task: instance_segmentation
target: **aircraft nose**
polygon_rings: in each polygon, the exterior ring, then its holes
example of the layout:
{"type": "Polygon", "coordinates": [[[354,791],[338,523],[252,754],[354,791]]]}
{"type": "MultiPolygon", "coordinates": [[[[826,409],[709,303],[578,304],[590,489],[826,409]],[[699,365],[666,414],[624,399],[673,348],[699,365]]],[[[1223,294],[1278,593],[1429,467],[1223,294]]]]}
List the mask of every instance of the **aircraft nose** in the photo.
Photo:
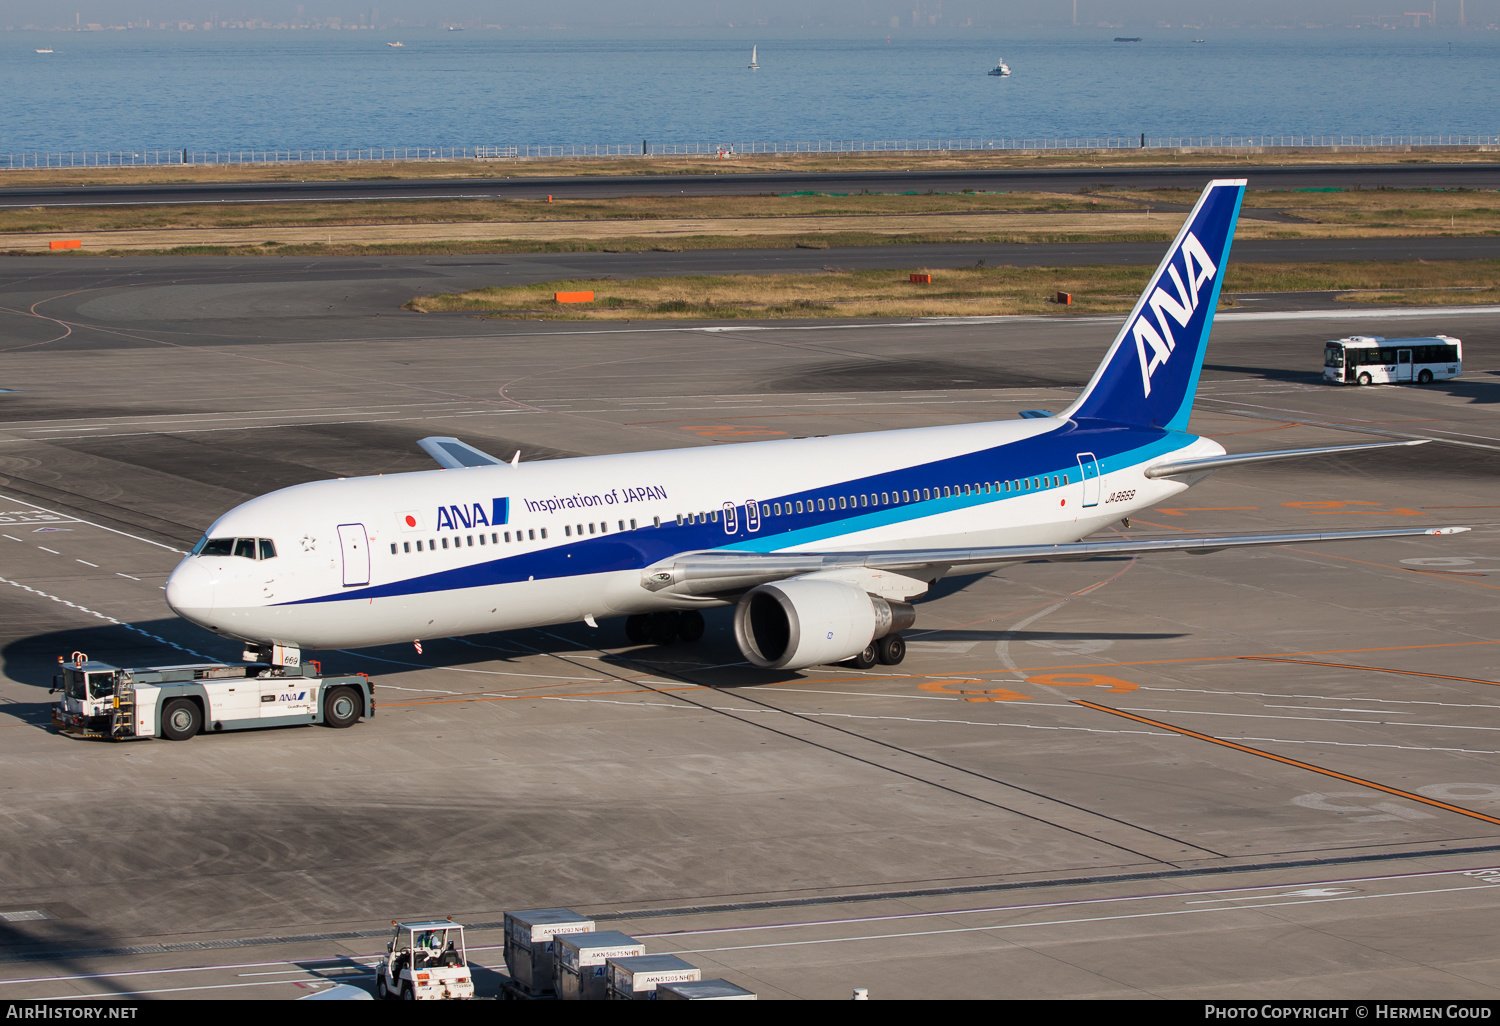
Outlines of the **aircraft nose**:
{"type": "Polygon", "coordinates": [[[208,569],[196,560],[190,559],[180,564],[170,575],[166,588],[166,599],[170,608],[180,616],[194,622],[205,623],[213,610],[215,579],[208,569]]]}

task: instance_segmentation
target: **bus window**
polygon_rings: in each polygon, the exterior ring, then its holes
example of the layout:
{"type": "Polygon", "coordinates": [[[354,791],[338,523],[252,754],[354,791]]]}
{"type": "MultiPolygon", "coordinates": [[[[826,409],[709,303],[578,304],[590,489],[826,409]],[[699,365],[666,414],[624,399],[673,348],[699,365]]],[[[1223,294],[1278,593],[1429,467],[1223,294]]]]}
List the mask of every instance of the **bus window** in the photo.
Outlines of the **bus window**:
{"type": "Polygon", "coordinates": [[[1329,345],[1325,347],[1325,367],[1332,367],[1337,368],[1344,366],[1344,353],[1342,347],[1334,345],[1329,345]]]}

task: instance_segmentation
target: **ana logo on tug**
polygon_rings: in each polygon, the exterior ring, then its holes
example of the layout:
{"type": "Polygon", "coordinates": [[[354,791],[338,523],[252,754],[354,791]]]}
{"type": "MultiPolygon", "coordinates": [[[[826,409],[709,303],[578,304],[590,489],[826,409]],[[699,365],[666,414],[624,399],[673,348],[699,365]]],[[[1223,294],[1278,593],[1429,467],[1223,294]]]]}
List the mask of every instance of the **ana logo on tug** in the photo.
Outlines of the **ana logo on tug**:
{"type": "Polygon", "coordinates": [[[1202,286],[1217,275],[1217,268],[1196,236],[1190,232],[1186,236],[1179,251],[1183,263],[1181,275],[1175,261],[1167,263],[1167,271],[1177,294],[1175,298],[1158,285],[1145,304],[1156,319],[1154,326],[1144,310],[1131,328],[1139,358],[1145,396],[1150,396],[1152,375],[1169,359],[1176,346],[1171,324],[1173,320],[1181,329],[1186,327],[1196,311],[1202,286]]]}

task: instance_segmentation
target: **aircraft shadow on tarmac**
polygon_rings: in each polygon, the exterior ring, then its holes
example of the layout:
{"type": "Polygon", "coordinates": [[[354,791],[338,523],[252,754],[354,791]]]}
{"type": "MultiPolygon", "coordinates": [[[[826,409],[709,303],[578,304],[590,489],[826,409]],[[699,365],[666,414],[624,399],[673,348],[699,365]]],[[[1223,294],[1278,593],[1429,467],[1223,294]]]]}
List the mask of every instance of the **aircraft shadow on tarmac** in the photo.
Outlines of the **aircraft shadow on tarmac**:
{"type": "MultiPolygon", "coordinates": [[[[89,976],[88,990],[102,996],[128,996],[133,993],[131,981],[113,979],[106,974],[100,974],[97,960],[88,954],[121,946],[121,938],[83,924],[80,910],[53,902],[26,905],[6,902],[5,911],[39,911],[45,918],[15,923],[0,921],[0,954],[36,965],[51,967],[58,976],[89,976]]],[[[58,981],[59,997],[78,987],[67,982],[58,981]]]]}
{"type": "MultiPolygon", "coordinates": [[[[645,668],[657,675],[676,676],[709,686],[734,687],[787,682],[824,669],[772,670],[749,666],[734,643],[732,606],[705,610],[705,637],[691,644],[633,644],[625,635],[623,618],[603,620],[597,630],[579,623],[424,641],[421,655],[406,643],[358,650],[303,653],[306,660],[317,660],[325,674],[368,672],[379,686],[380,675],[424,669],[464,668],[485,662],[507,663],[539,656],[587,656],[634,678],[645,668]]],[[[36,702],[11,702],[2,708],[6,716],[38,727],[50,723],[53,678],[58,671],[57,657],[81,650],[95,660],[119,666],[159,666],[204,661],[196,656],[111,624],[35,635],[18,640],[0,649],[7,678],[36,689],[36,702]]],[[[913,642],[1031,642],[1068,644],[1087,641],[1172,640],[1183,634],[988,629],[984,628],[917,629],[905,634],[913,642]]],[[[224,662],[238,660],[239,646],[170,618],[133,623],[138,631],[170,639],[224,662]]],[[[971,577],[938,582],[953,591],[978,579],[971,577]]],[[[580,664],[580,679],[595,672],[580,664]]]]}

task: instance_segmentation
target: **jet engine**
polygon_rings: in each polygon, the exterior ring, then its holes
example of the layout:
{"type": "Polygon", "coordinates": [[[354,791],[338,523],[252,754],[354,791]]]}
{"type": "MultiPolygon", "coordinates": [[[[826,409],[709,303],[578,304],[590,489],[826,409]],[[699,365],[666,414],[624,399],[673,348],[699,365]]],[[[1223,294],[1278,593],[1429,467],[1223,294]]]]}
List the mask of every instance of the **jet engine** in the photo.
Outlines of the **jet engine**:
{"type": "Polygon", "coordinates": [[[844,582],[803,578],[758,586],[742,596],[735,613],[735,638],[742,653],[755,666],[774,669],[796,669],[842,661],[860,655],[872,642],[912,626],[916,612],[908,603],[886,600],[844,582]]]}

